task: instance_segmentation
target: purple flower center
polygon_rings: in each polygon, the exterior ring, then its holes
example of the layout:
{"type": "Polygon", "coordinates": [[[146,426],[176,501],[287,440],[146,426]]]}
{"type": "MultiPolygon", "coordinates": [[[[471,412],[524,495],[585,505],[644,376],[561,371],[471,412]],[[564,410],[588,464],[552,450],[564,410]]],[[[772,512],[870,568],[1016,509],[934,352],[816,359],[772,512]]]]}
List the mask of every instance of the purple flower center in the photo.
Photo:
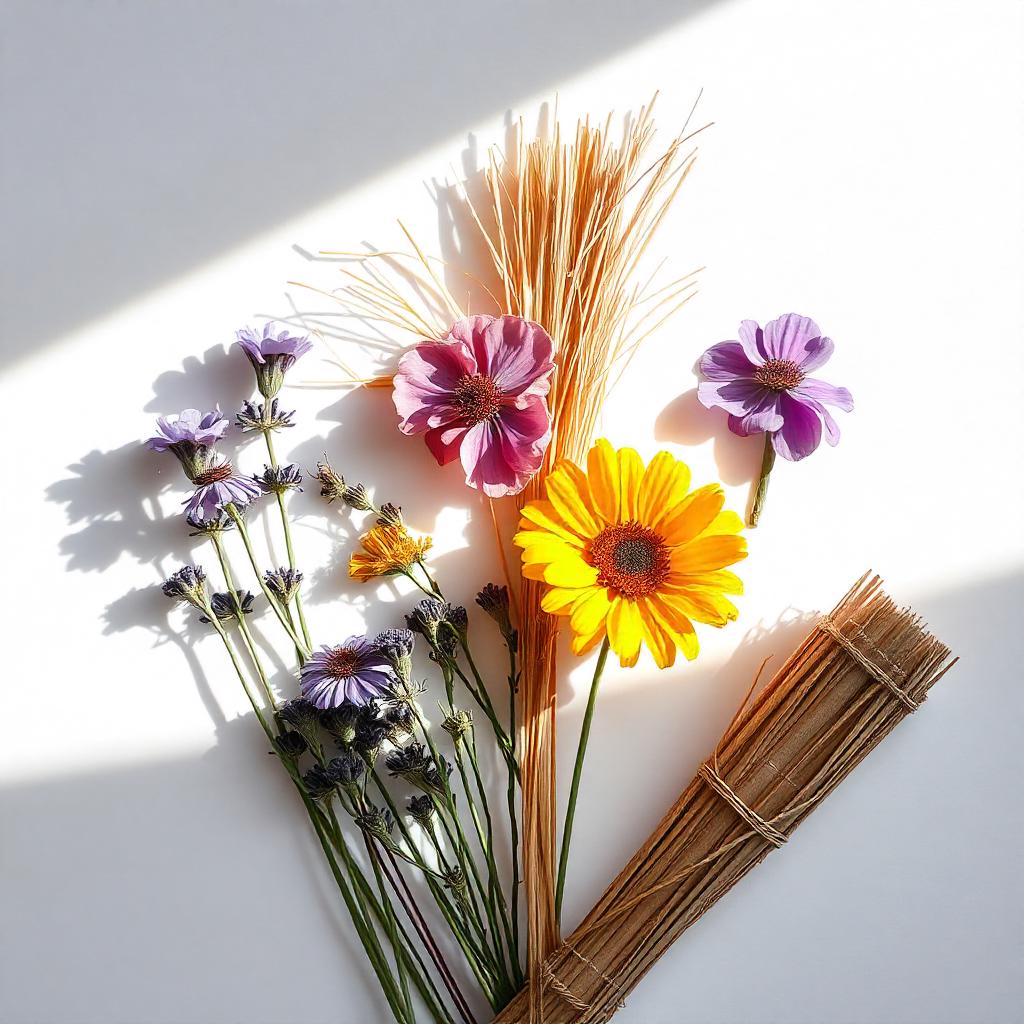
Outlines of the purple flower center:
{"type": "Polygon", "coordinates": [[[591,543],[588,550],[589,561],[599,570],[598,584],[615,590],[628,599],[635,599],[655,591],[663,581],[669,570],[668,550],[662,538],[653,531],[634,522],[607,527],[591,543]]]}
{"type": "Polygon", "coordinates": [[[496,416],[500,409],[502,396],[494,380],[485,374],[477,373],[463,376],[459,381],[454,394],[454,401],[462,416],[473,425],[496,416]]]}
{"type": "Polygon", "coordinates": [[[325,669],[328,674],[335,679],[341,680],[346,679],[354,675],[359,662],[358,653],[349,648],[339,647],[332,650],[325,660],[325,669]]]}
{"type": "Polygon", "coordinates": [[[769,359],[765,364],[757,369],[753,378],[762,386],[772,391],[781,391],[788,390],[797,386],[803,381],[804,375],[796,363],[790,360],[778,359],[769,359]]]}
{"type": "Polygon", "coordinates": [[[232,474],[232,467],[230,462],[224,462],[213,466],[195,475],[193,482],[199,486],[203,486],[228,479],[232,474]]]}

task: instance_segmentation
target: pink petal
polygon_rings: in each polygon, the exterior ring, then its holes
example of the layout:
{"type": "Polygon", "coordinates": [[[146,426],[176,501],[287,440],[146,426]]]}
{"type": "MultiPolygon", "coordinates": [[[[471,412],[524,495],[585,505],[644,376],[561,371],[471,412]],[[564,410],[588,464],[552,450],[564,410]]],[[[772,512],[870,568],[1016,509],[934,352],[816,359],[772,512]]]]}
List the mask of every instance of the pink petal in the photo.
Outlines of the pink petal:
{"type": "Polygon", "coordinates": [[[462,464],[466,474],[466,483],[470,486],[483,490],[488,496],[499,497],[514,493],[518,490],[518,475],[505,459],[500,431],[493,420],[485,420],[472,427],[465,436],[461,449],[462,464]]]}
{"type": "Polygon", "coordinates": [[[831,349],[822,354],[822,333],[814,321],[806,317],[791,313],[786,314],[767,324],[764,329],[763,340],[763,348],[767,358],[791,361],[803,368],[805,358],[814,366],[819,365],[827,359],[831,349]]]}
{"type": "Polygon", "coordinates": [[[476,372],[476,364],[470,352],[461,343],[423,342],[403,355],[394,379],[393,400],[400,419],[400,429],[407,434],[419,433],[440,424],[436,421],[439,414],[449,419],[438,407],[446,406],[460,379],[467,374],[476,372]]]}
{"type": "Polygon", "coordinates": [[[550,420],[545,401],[540,396],[530,396],[523,408],[507,407],[502,410],[497,419],[497,426],[500,433],[504,458],[508,464],[520,474],[533,475],[539,468],[545,451],[550,439],[550,420]]]}
{"type": "Polygon", "coordinates": [[[472,342],[473,352],[481,372],[491,377],[506,396],[517,396],[525,393],[546,394],[549,387],[548,378],[555,367],[552,361],[553,345],[547,333],[538,325],[515,316],[503,316],[491,319],[482,329],[474,330],[472,342]]]}
{"type": "Polygon", "coordinates": [[[461,444],[469,428],[459,424],[454,424],[428,430],[425,435],[425,442],[438,463],[443,466],[448,464],[459,457],[461,444]]]}

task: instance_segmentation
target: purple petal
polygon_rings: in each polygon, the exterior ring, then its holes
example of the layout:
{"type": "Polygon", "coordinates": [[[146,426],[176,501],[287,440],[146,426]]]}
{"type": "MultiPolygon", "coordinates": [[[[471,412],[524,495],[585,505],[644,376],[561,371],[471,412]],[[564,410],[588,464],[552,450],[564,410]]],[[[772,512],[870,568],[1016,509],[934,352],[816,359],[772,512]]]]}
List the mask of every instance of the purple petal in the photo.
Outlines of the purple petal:
{"type": "Polygon", "coordinates": [[[738,378],[752,378],[757,368],[750,360],[741,344],[733,340],[712,345],[701,357],[699,363],[699,373],[709,381],[726,381],[738,378]]]}
{"type": "Polygon", "coordinates": [[[748,378],[723,381],[702,381],[698,383],[697,394],[698,400],[707,408],[720,407],[731,415],[741,417],[745,416],[755,409],[762,402],[767,391],[762,385],[748,378]]]}
{"type": "Polygon", "coordinates": [[[550,419],[545,402],[540,396],[529,396],[522,408],[505,407],[496,419],[505,460],[518,474],[530,476],[537,472],[550,439],[550,419]]]}
{"type": "Polygon", "coordinates": [[[853,412],[854,405],[852,396],[848,389],[832,385],[824,381],[813,378],[806,378],[791,392],[795,397],[811,399],[819,403],[826,403],[835,406],[845,412],[853,412]]]}
{"type": "Polygon", "coordinates": [[[783,427],[783,418],[781,412],[781,400],[783,393],[766,390],[759,401],[747,412],[743,416],[730,415],[728,423],[731,431],[741,436],[775,431],[783,427]]]}
{"type": "Polygon", "coordinates": [[[514,396],[526,394],[548,394],[549,378],[554,369],[552,341],[546,332],[538,325],[517,317],[504,316],[493,320],[483,331],[474,333],[473,347],[481,371],[489,375],[505,395],[514,396]]]}
{"type": "Polygon", "coordinates": [[[424,342],[403,355],[394,379],[393,400],[400,419],[400,429],[407,434],[419,433],[441,424],[430,422],[440,406],[447,406],[462,377],[476,372],[476,364],[469,349],[460,343],[436,342],[424,342]]]}
{"type": "Polygon", "coordinates": [[[754,320],[745,320],[741,322],[738,333],[740,344],[749,361],[755,366],[763,365],[767,357],[765,353],[762,328],[754,320]]]}
{"type": "Polygon", "coordinates": [[[831,348],[823,356],[821,352],[822,334],[816,323],[810,319],[790,312],[769,323],[764,327],[763,348],[767,358],[790,361],[803,368],[805,358],[814,366],[819,365],[827,359],[831,348]]]}
{"type": "Polygon", "coordinates": [[[782,427],[773,434],[773,445],[777,454],[790,461],[799,461],[812,453],[820,444],[822,432],[821,422],[815,409],[789,394],[782,392],[780,406],[784,421],[782,427]]]}
{"type": "Polygon", "coordinates": [[[467,484],[482,490],[490,497],[502,497],[520,490],[517,473],[506,459],[499,428],[492,420],[485,420],[472,427],[467,433],[461,447],[461,457],[467,484]]]}

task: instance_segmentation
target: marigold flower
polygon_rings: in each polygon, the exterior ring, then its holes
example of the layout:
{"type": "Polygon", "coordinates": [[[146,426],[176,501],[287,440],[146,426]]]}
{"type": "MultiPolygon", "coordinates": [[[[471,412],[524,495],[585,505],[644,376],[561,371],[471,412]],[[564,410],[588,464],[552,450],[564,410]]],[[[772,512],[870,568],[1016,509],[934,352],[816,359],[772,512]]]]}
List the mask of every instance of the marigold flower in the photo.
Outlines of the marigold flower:
{"type": "Polygon", "coordinates": [[[699,648],[693,621],[720,627],[737,618],[737,608],[723,595],[742,593],[741,580],[724,568],[746,557],[746,540],[738,535],[743,526],[740,516],[723,509],[724,493],[719,483],[689,491],[690,469],[667,452],[659,452],[646,468],[636,451],[626,448],[617,451],[603,438],[590,450],[586,474],[569,460],[560,461],[546,479],[547,499],[526,504],[515,543],[523,549],[523,576],[549,584],[541,606],[548,613],[570,617],[573,653],[584,654],[607,636],[623,667],[634,665],[645,643],[661,669],[673,665],[677,647],[692,661],[699,648]]]}
{"type": "Polygon", "coordinates": [[[431,537],[414,538],[404,526],[384,525],[375,525],[361,539],[364,551],[352,554],[349,565],[350,578],[363,582],[381,576],[408,572],[415,563],[422,561],[423,557],[432,544],[431,537]]]}

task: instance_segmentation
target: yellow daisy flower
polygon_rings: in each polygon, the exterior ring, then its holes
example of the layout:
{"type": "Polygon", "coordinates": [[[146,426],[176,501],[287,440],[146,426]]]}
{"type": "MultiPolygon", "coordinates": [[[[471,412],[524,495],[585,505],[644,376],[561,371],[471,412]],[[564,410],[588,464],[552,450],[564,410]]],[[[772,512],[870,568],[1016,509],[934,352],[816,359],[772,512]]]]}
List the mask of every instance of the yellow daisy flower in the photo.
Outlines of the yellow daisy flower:
{"type": "Polygon", "coordinates": [[[392,525],[378,524],[371,528],[360,540],[364,551],[351,555],[349,566],[349,577],[362,582],[385,575],[409,571],[414,564],[421,561],[433,542],[430,537],[414,538],[403,525],[392,525]]]}
{"type": "Polygon", "coordinates": [[[545,479],[548,500],[533,501],[524,506],[515,543],[523,549],[523,576],[549,584],[541,605],[549,613],[570,617],[573,653],[583,654],[606,637],[624,667],[636,664],[642,644],[646,644],[661,669],[673,665],[677,647],[692,661],[699,648],[693,621],[721,627],[738,616],[737,608],[723,595],[743,593],[741,579],[724,568],[747,557],[742,520],[736,513],[723,510],[724,492],[718,483],[690,491],[690,468],[667,452],[659,452],[646,468],[637,452],[626,447],[617,451],[603,438],[589,451],[586,474],[571,461],[561,460],[545,479]]]}

